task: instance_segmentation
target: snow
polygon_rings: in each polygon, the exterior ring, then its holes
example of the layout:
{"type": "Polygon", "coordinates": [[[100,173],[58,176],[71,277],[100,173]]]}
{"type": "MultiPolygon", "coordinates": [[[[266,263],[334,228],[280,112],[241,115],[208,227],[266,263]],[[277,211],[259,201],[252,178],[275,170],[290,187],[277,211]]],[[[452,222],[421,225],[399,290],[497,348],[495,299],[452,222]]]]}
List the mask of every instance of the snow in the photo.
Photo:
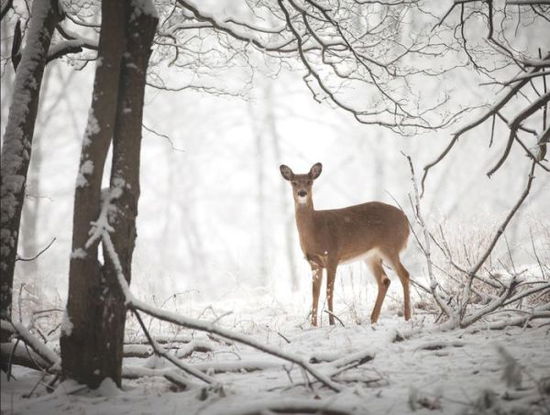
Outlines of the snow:
{"type": "Polygon", "coordinates": [[[76,248],[71,254],[71,258],[75,258],[75,259],[79,258],[80,259],[86,258],[87,254],[85,250],[81,248],[76,248]]]}
{"type": "MultiPolygon", "coordinates": [[[[548,407],[550,397],[541,387],[550,373],[549,320],[538,320],[532,328],[508,327],[502,330],[488,330],[485,323],[480,322],[470,328],[442,331],[430,321],[430,316],[418,314],[408,323],[387,309],[376,325],[354,325],[351,319],[344,318],[345,326],[323,326],[315,329],[308,325],[303,303],[294,297],[281,304],[266,295],[249,297],[238,303],[227,301],[211,305],[218,315],[233,310],[232,316],[220,320],[217,324],[287,353],[316,359],[315,368],[325,374],[340,372],[332,378],[343,387],[340,393],[332,392],[291,363],[236,342],[229,344],[214,342],[203,333],[192,330],[181,330],[175,334],[170,325],[153,333],[162,336],[168,351],[180,340],[211,344],[212,351],[194,353],[183,360],[186,364],[215,378],[220,385],[208,387],[200,381],[188,377],[168,362],[154,356],[144,359],[133,357],[124,359],[123,391],[118,391],[110,379],[103,382],[98,391],[91,391],[66,381],[52,395],[39,388],[31,398],[24,398],[42,374],[15,366],[13,373],[17,380],[8,382],[2,377],[2,409],[15,414],[144,414],[252,414],[269,407],[273,412],[286,408],[321,409],[360,414],[380,414],[433,413],[453,414],[460,413],[534,413],[548,407]],[[346,370],[355,355],[365,353],[373,358],[346,370]],[[169,381],[170,376],[178,377],[189,386],[182,390],[169,381]]],[[[203,313],[205,304],[195,303],[189,313],[193,316],[203,313]]]]}
{"type": "Polygon", "coordinates": [[[81,166],[77,176],[76,186],[79,187],[85,187],[88,183],[87,178],[86,180],[86,175],[90,176],[93,172],[94,166],[93,161],[89,160],[86,160],[81,166]]]}
{"type": "MultiPolygon", "coordinates": [[[[95,135],[100,132],[100,127],[94,112],[91,107],[88,114],[88,119],[83,141],[83,147],[86,147],[91,144],[90,137],[95,135]]],[[[100,66],[100,60],[95,64],[100,66]]]]}
{"type": "Polygon", "coordinates": [[[99,395],[108,398],[113,398],[117,396],[120,392],[115,382],[110,378],[105,378],[102,382],[96,391],[99,395]]]}
{"type": "Polygon", "coordinates": [[[156,8],[151,0],[132,0],[132,4],[134,7],[134,12],[135,14],[134,18],[142,14],[148,15],[155,18],[158,18],[158,14],[156,8]]]}
{"type": "Polygon", "coordinates": [[[71,334],[74,326],[69,317],[66,308],[63,314],[63,317],[60,329],[63,336],[69,337],[71,334]]]}

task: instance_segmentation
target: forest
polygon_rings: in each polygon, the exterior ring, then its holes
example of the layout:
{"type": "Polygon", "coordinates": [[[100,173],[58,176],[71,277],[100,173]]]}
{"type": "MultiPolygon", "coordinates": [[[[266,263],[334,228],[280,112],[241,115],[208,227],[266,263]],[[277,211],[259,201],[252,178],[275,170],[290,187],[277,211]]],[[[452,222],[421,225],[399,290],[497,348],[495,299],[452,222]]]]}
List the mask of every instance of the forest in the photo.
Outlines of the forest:
{"type": "Polygon", "coordinates": [[[326,414],[550,414],[550,164],[547,148],[550,138],[550,1],[544,0],[97,0],[1,0],[1,60],[0,403],[2,414],[326,414]]]}

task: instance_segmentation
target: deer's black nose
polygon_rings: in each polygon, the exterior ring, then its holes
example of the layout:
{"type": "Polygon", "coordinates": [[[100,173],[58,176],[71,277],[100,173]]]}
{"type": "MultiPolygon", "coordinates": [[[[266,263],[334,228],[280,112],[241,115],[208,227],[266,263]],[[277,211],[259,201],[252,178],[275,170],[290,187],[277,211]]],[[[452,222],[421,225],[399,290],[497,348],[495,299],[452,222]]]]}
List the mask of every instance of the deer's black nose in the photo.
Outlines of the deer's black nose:
{"type": "Polygon", "coordinates": [[[304,197],[308,194],[307,193],[305,190],[302,190],[298,191],[298,196],[303,197],[304,197]]]}

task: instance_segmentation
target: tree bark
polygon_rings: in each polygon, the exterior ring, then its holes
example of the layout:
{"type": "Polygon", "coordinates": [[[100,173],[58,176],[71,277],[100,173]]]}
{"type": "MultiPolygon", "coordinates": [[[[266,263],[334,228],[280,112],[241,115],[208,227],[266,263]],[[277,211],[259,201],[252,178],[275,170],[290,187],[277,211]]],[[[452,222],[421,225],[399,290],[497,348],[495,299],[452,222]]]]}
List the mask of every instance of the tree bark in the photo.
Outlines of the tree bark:
{"type": "MultiPolygon", "coordinates": [[[[144,12],[133,11],[130,15],[127,30],[127,46],[121,69],[121,78],[117,117],[113,139],[113,156],[110,185],[112,212],[109,216],[109,224],[115,229],[111,234],[111,239],[120,261],[126,279],[129,285],[131,277],[131,266],[136,236],[136,221],[140,191],[140,158],[144,96],[147,69],[158,18],[144,12]]],[[[104,332],[109,335],[106,340],[103,363],[108,368],[115,370],[114,376],[109,376],[120,386],[123,352],[123,345],[126,311],[125,298],[120,288],[114,265],[107,256],[104,272],[107,289],[104,295],[104,315],[109,316],[105,322],[104,332]]]]}
{"type": "Polygon", "coordinates": [[[71,328],[62,332],[61,343],[63,374],[95,389],[108,376],[120,387],[126,307],[113,264],[108,257],[103,267],[98,260],[98,242],[86,247],[89,236],[90,224],[100,216],[101,180],[109,143],[113,138],[113,154],[109,192],[104,195],[110,205],[108,216],[109,225],[113,228],[111,238],[129,284],[131,276],[131,264],[136,235],[135,221],[140,190],[139,175],[142,118],[146,73],[153,38],[158,20],[153,9],[146,11],[147,2],[119,1],[103,1],[102,6],[102,23],[99,50],[99,63],[96,70],[92,107],[84,140],[75,198],[73,237],[73,251],[71,257],[67,314],[70,322],[63,326],[71,328]]]}
{"type": "Polygon", "coordinates": [[[62,331],[60,340],[63,376],[74,379],[91,387],[97,387],[104,377],[109,376],[102,364],[105,339],[102,322],[107,318],[102,314],[103,308],[102,289],[104,285],[101,266],[98,260],[98,243],[85,247],[89,236],[90,222],[97,220],[100,210],[101,185],[105,161],[115,126],[119,91],[120,69],[126,40],[125,31],[128,1],[102,1],[102,17],[98,56],[91,106],[81,152],[80,166],[76,186],[73,219],[73,235],[69,274],[69,290],[66,315],[70,322],[63,327],[72,329],[62,331]]]}
{"type": "Polygon", "coordinates": [[[19,69],[16,74],[15,87],[3,141],[1,160],[1,221],[0,244],[0,269],[1,273],[0,292],[0,317],[9,320],[11,316],[12,292],[22,207],[25,193],[25,184],[31,155],[32,141],[37,113],[41,85],[49,47],[54,29],[62,17],[57,0],[35,0],[32,7],[30,27],[27,36],[27,43],[24,49],[19,69]]]}

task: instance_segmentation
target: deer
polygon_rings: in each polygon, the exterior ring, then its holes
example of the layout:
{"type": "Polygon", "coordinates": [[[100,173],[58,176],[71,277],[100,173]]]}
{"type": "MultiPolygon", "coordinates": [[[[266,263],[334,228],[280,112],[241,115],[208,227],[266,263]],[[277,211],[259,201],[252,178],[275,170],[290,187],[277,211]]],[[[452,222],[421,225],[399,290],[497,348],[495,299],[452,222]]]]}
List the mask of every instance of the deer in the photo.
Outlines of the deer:
{"type": "Polygon", "coordinates": [[[311,322],[312,326],[317,326],[317,311],[324,269],[327,275],[326,295],[330,325],[334,325],[335,319],[333,311],[333,295],[336,273],[339,265],[364,260],[376,280],[378,291],[371,317],[371,324],[375,324],[378,320],[384,299],[390,284],[390,280],[384,271],[383,264],[390,266],[398,276],[403,287],[404,319],[409,320],[411,316],[409,286],[410,276],[400,259],[400,254],[406,247],[409,234],[409,220],[401,209],[385,203],[373,201],[337,209],[323,210],[316,210],[313,203],[312,190],[313,183],[322,173],[322,163],[315,163],[307,174],[296,174],[284,164],[279,167],[282,177],[291,183],[295,209],[295,217],[301,249],[312,270],[312,297],[311,322]]]}

